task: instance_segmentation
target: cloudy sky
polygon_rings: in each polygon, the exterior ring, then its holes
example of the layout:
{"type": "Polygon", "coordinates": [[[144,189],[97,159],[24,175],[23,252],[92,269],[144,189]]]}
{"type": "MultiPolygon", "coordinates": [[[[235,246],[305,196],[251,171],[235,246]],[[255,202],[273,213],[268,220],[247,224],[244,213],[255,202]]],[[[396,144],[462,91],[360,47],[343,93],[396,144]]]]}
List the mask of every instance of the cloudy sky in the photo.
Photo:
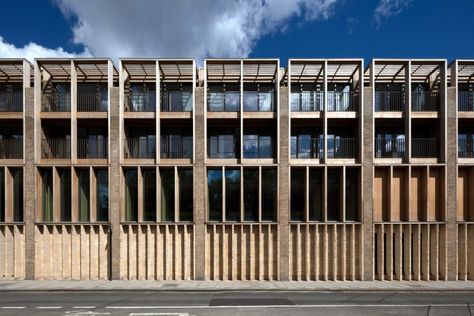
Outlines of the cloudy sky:
{"type": "Polygon", "coordinates": [[[440,58],[474,58],[474,0],[222,0],[35,0],[3,0],[3,8],[9,9],[0,11],[0,57],[25,57],[31,60],[36,57],[63,57],[82,56],[111,57],[116,61],[121,57],[182,57],[195,58],[200,61],[207,57],[281,57],[283,66],[288,58],[303,58],[361,57],[366,59],[387,57],[440,58]]]}

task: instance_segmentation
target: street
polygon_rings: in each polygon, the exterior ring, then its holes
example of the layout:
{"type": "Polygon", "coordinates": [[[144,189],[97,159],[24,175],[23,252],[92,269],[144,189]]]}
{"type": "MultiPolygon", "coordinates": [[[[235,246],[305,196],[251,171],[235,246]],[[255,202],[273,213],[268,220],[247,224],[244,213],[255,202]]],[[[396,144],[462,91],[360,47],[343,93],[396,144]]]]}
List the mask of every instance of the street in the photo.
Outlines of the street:
{"type": "Polygon", "coordinates": [[[284,292],[280,291],[233,291],[229,292],[151,291],[102,291],[28,292],[2,291],[0,295],[0,315],[129,315],[133,316],[174,315],[316,315],[471,315],[474,307],[474,292],[470,291],[415,292],[363,291],[352,291],[348,292],[338,291],[331,292],[301,291],[284,292]]]}

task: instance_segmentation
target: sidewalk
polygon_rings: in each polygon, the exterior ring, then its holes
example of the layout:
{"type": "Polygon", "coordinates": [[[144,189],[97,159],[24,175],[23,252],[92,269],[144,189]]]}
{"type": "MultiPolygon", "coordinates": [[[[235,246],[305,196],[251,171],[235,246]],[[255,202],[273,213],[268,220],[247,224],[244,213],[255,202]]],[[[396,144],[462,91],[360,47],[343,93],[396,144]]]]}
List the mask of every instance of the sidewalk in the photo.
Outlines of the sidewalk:
{"type": "Polygon", "coordinates": [[[25,280],[23,281],[0,281],[0,291],[191,291],[305,291],[474,291],[474,281],[356,281],[275,281],[155,281],[140,280],[134,281],[61,281],[25,280]]]}

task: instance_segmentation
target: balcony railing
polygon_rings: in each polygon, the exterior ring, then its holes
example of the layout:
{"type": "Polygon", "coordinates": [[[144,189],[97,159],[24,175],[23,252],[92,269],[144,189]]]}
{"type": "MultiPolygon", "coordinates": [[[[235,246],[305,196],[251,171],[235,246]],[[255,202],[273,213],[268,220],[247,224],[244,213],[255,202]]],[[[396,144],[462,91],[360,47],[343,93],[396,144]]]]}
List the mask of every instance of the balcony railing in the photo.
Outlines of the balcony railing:
{"type": "Polygon", "coordinates": [[[405,139],[401,138],[397,139],[393,139],[377,138],[375,141],[375,158],[403,158],[405,155],[405,139]]]}
{"type": "Polygon", "coordinates": [[[130,112],[155,112],[156,108],[156,91],[146,91],[144,92],[132,92],[126,97],[125,104],[125,111],[130,112]]]}
{"type": "Polygon", "coordinates": [[[140,138],[127,138],[124,142],[125,146],[124,151],[125,149],[125,158],[129,158],[136,159],[134,158],[145,159],[152,159],[156,157],[156,142],[154,139],[140,138]]]}
{"type": "Polygon", "coordinates": [[[270,112],[274,111],[274,93],[270,92],[257,92],[245,91],[243,97],[243,110],[247,112],[270,112]]]}
{"type": "Polygon", "coordinates": [[[213,112],[235,112],[240,111],[240,92],[212,92],[208,94],[208,111],[213,112]]]}
{"type": "Polygon", "coordinates": [[[10,92],[4,91],[0,91],[0,112],[22,112],[23,108],[23,92],[21,91],[14,91],[10,92]]]}
{"type": "Polygon", "coordinates": [[[66,138],[50,138],[46,139],[42,139],[41,144],[41,157],[49,159],[69,159],[71,155],[71,143],[70,139],[66,138]]]}
{"type": "Polygon", "coordinates": [[[0,159],[19,159],[23,158],[23,139],[0,139],[0,159]]]}
{"type": "Polygon", "coordinates": [[[354,138],[329,138],[327,141],[328,150],[327,148],[327,158],[356,158],[356,142],[354,138]]]}
{"type": "Polygon", "coordinates": [[[438,155],[438,140],[435,138],[412,138],[412,147],[411,152],[413,158],[436,158],[438,155]]]}
{"type": "Polygon", "coordinates": [[[173,91],[168,92],[163,92],[161,96],[161,108],[160,106],[162,112],[189,112],[193,110],[193,101],[192,92],[173,91]]]}
{"type": "Polygon", "coordinates": [[[350,92],[328,91],[327,94],[327,107],[328,111],[357,111],[359,102],[359,93],[351,91],[350,92]]]}
{"type": "Polygon", "coordinates": [[[474,158],[474,139],[458,138],[458,158],[474,158]]]}
{"type": "Polygon", "coordinates": [[[318,159],[323,157],[324,153],[323,143],[321,139],[317,138],[301,138],[291,137],[291,158],[301,158],[314,159],[318,159]]]}
{"type": "Polygon", "coordinates": [[[103,159],[107,158],[108,147],[107,144],[107,139],[94,139],[87,138],[83,139],[77,139],[77,158],[82,159],[103,159]]]}
{"type": "Polygon", "coordinates": [[[247,159],[270,158],[274,158],[273,145],[273,137],[261,137],[245,135],[244,140],[243,157],[247,159]]]}
{"type": "Polygon", "coordinates": [[[461,111],[474,111],[474,91],[459,91],[458,94],[458,110],[461,111]]]}
{"type": "Polygon", "coordinates": [[[175,137],[177,138],[162,137],[160,144],[161,149],[160,152],[160,157],[165,159],[174,158],[191,158],[193,153],[193,141],[192,137],[185,136],[187,137],[175,137]]]}
{"type": "Polygon", "coordinates": [[[320,91],[302,91],[304,92],[291,93],[291,111],[298,112],[315,112],[323,110],[324,98],[324,92],[320,91]]]}
{"type": "Polygon", "coordinates": [[[41,110],[44,112],[69,112],[71,109],[71,96],[70,92],[56,92],[52,93],[46,93],[42,95],[42,105],[41,110]]]}
{"type": "Polygon", "coordinates": [[[412,111],[439,111],[440,97],[439,92],[423,91],[412,91],[412,111]]]}
{"type": "Polygon", "coordinates": [[[405,96],[403,92],[399,91],[375,91],[375,111],[403,111],[405,107],[405,96]]]}
{"type": "Polygon", "coordinates": [[[99,91],[95,92],[91,91],[78,91],[77,100],[77,111],[82,112],[106,112],[107,110],[108,99],[108,95],[107,91],[99,91]]]}
{"type": "Polygon", "coordinates": [[[216,137],[210,137],[208,140],[208,158],[236,158],[238,153],[237,148],[237,144],[236,139],[232,136],[220,136],[216,137]]]}

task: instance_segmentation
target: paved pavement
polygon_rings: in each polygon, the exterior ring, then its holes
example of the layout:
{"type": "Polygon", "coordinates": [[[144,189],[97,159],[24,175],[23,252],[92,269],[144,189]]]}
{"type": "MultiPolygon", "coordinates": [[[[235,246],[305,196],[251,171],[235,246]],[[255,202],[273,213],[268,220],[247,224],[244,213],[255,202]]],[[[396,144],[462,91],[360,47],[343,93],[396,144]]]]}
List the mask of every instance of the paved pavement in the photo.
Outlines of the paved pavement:
{"type": "Polygon", "coordinates": [[[53,291],[13,292],[3,291],[0,295],[0,315],[124,315],[134,316],[169,315],[272,315],[393,315],[454,315],[458,316],[471,315],[474,310],[474,292],[466,291],[419,291],[404,292],[376,291],[336,291],[239,291],[229,292],[215,291],[211,292],[143,291],[53,291]]]}

